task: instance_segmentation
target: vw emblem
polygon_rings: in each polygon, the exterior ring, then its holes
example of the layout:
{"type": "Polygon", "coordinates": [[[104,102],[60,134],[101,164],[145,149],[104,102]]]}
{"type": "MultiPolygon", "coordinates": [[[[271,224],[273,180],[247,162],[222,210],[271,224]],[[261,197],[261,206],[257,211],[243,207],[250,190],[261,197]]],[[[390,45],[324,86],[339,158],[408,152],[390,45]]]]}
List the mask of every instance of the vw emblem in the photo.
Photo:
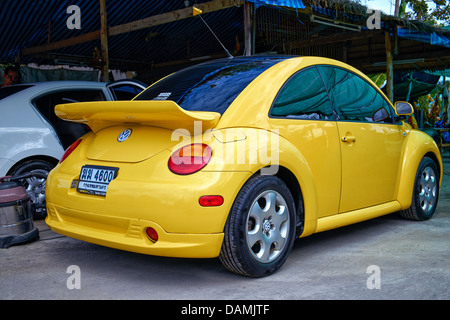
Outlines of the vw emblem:
{"type": "Polygon", "coordinates": [[[127,129],[123,131],[122,131],[118,137],[118,142],[122,142],[128,139],[130,136],[132,132],[132,130],[131,129],[127,129]]]}
{"type": "Polygon", "coordinates": [[[270,221],[266,220],[263,224],[263,231],[267,233],[268,232],[270,231],[272,227],[270,221]]]}

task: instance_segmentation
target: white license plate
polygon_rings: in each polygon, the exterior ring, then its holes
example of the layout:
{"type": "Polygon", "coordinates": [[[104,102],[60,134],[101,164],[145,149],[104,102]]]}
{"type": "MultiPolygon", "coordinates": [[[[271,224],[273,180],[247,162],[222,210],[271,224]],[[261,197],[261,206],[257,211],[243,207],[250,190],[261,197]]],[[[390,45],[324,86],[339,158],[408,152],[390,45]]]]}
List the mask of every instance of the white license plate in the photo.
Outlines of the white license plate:
{"type": "Polygon", "coordinates": [[[106,196],[107,191],[109,184],[117,175],[119,168],[88,165],[86,165],[81,168],[77,189],[78,192],[91,194],[103,196],[106,196]]]}

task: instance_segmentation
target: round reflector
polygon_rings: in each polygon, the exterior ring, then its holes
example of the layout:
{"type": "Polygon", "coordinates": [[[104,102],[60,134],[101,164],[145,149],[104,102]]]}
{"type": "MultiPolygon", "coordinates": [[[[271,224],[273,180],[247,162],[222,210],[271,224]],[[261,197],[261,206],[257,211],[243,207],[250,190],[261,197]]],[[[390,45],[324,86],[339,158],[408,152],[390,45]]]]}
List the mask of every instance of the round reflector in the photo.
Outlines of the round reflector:
{"type": "Polygon", "coordinates": [[[154,229],[150,227],[149,226],[146,230],[146,232],[148,236],[151,240],[155,242],[158,241],[159,236],[158,235],[157,231],[154,229]]]}

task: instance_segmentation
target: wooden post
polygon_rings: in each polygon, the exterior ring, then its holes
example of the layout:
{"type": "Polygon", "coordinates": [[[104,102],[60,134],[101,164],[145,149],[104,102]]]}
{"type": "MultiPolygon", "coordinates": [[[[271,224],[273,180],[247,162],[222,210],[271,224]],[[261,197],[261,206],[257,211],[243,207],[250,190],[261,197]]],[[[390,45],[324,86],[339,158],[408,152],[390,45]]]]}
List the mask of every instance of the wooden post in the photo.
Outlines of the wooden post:
{"type": "Polygon", "coordinates": [[[243,55],[245,56],[249,56],[253,54],[254,54],[253,30],[254,30],[253,26],[254,20],[254,4],[250,2],[246,1],[244,4],[244,35],[245,41],[244,39],[245,46],[243,55]]]}
{"type": "Polygon", "coordinates": [[[100,31],[101,49],[102,59],[103,63],[102,70],[102,81],[109,82],[109,67],[108,44],[108,28],[107,21],[106,4],[106,0],[100,0],[100,9],[101,27],[100,31]]]}
{"type": "Polygon", "coordinates": [[[391,43],[390,36],[389,32],[385,32],[385,36],[386,58],[387,63],[386,70],[386,88],[387,96],[391,102],[392,103],[394,103],[393,86],[393,56],[391,43]]]}
{"type": "Polygon", "coordinates": [[[347,63],[348,53],[348,41],[344,41],[343,43],[342,52],[342,61],[345,63],[347,63]]]}

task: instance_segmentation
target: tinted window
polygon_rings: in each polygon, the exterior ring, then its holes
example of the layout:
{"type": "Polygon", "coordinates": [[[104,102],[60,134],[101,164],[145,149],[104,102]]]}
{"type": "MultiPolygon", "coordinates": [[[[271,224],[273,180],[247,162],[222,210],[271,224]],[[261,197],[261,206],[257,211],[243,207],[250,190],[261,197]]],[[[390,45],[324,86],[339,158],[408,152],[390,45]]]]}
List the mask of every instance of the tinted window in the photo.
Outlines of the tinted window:
{"type": "Polygon", "coordinates": [[[288,80],[279,93],[275,101],[271,110],[271,116],[278,116],[302,119],[334,119],[333,112],[329,98],[323,82],[316,67],[310,67],[297,73],[288,80]]]}
{"type": "Polygon", "coordinates": [[[32,87],[32,85],[14,85],[12,86],[4,87],[0,88],[0,100],[18,92],[19,92],[30,87],[32,87]]]}
{"type": "Polygon", "coordinates": [[[252,81],[263,72],[275,64],[287,58],[250,57],[252,58],[245,58],[222,59],[188,68],[173,74],[154,84],[141,94],[134,100],[170,100],[175,102],[180,105],[183,109],[191,111],[213,111],[223,114],[231,103],[242,91],[252,81]]]}
{"type": "Polygon", "coordinates": [[[59,104],[64,104],[77,102],[100,101],[104,101],[105,99],[102,90],[73,90],[69,91],[64,91],[56,92],[44,95],[38,98],[34,101],[34,105],[39,111],[53,126],[64,148],[66,148],[76,140],[87,132],[87,128],[82,124],[63,120],[57,117],[54,111],[55,106],[59,104]]]}
{"type": "Polygon", "coordinates": [[[371,85],[363,79],[356,75],[346,70],[340,68],[327,66],[319,66],[318,68],[323,78],[329,92],[331,100],[340,120],[360,121],[369,122],[373,122],[372,118],[376,111],[381,108],[385,108],[389,117],[382,122],[392,123],[392,116],[391,107],[381,94],[371,85]]]}
{"type": "Polygon", "coordinates": [[[105,99],[102,90],[71,90],[69,91],[61,91],[47,94],[35,99],[34,104],[42,115],[46,118],[51,122],[57,121],[61,120],[55,115],[54,109],[56,105],[60,104],[64,104],[77,102],[100,101],[104,101],[105,99]]]}
{"type": "Polygon", "coordinates": [[[115,100],[131,100],[138,94],[142,91],[142,89],[136,86],[129,84],[120,84],[122,85],[117,85],[110,87],[110,90],[114,93],[115,97],[115,100]]]}

